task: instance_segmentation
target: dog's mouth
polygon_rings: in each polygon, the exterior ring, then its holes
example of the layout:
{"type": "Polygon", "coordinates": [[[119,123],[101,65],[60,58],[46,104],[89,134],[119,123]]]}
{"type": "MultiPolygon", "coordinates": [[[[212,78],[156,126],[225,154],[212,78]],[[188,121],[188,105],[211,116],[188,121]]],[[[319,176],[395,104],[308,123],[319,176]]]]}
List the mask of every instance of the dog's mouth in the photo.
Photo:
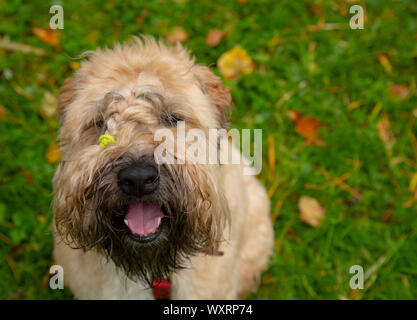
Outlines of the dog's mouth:
{"type": "Polygon", "coordinates": [[[130,237],[139,242],[150,242],[156,239],[161,234],[162,228],[162,220],[165,216],[162,210],[158,205],[150,203],[136,201],[131,203],[127,208],[126,215],[124,219],[124,222],[130,232],[130,237]]]}

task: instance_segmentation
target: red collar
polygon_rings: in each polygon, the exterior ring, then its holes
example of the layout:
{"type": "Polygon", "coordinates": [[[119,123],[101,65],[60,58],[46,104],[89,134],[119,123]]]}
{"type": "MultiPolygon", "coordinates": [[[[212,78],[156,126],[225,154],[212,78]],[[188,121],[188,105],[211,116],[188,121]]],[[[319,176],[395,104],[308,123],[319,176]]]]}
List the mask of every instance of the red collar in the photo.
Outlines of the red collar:
{"type": "Polygon", "coordinates": [[[160,300],[169,300],[170,298],[171,284],[170,282],[165,280],[160,280],[162,281],[153,281],[152,286],[153,294],[155,299],[160,300]]]}
{"type": "MultiPolygon", "coordinates": [[[[171,287],[171,283],[169,281],[165,280],[160,280],[162,281],[153,281],[152,286],[153,294],[155,299],[160,300],[170,300],[171,287]]],[[[218,256],[223,256],[223,251],[217,251],[213,253],[211,253],[205,252],[205,253],[218,256]]],[[[203,249],[202,252],[204,252],[203,249]]]]}

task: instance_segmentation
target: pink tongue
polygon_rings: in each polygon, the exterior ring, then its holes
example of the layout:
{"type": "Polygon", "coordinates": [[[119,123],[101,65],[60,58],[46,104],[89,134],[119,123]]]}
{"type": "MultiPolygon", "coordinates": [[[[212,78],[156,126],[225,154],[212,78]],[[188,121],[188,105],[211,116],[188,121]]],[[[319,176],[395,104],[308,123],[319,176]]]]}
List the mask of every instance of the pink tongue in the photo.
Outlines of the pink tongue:
{"type": "Polygon", "coordinates": [[[156,205],[147,203],[139,202],[135,202],[129,205],[127,212],[126,219],[128,223],[128,226],[132,233],[140,235],[152,234],[157,230],[158,226],[158,219],[164,216],[160,208],[156,205]]]}

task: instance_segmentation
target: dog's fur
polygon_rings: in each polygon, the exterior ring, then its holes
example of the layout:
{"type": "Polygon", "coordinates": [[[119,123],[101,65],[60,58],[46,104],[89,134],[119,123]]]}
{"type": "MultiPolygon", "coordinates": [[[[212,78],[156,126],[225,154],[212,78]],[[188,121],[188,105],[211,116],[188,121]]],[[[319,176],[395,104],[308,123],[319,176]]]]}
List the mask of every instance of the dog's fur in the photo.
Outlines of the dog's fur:
{"type": "Polygon", "coordinates": [[[187,129],[196,128],[206,131],[227,126],[226,114],[231,98],[229,92],[218,77],[206,67],[198,65],[180,45],[169,47],[150,38],[136,39],[133,43],[87,53],[89,59],[82,62],[81,67],[72,78],[66,80],[58,100],[58,115],[61,125],[58,139],[64,155],[54,177],[55,261],[64,268],[64,280],[78,299],[152,299],[151,284],[153,280],[169,279],[172,283],[171,298],[176,299],[241,299],[257,286],[261,271],[265,268],[272,250],[273,230],[269,216],[269,201],[264,189],[253,176],[243,175],[243,165],[168,164],[159,166],[160,185],[154,193],[140,198],[140,200],[157,204],[162,207],[167,218],[159,238],[148,244],[137,243],[127,236],[123,224],[124,209],[132,200],[118,189],[117,172],[137,161],[151,161],[156,144],[153,139],[155,130],[165,127],[176,130],[171,117],[179,117],[185,121],[187,129]],[[103,150],[98,146],[98,137],[105,132],[112,135],[117,139],[103,150]]]}

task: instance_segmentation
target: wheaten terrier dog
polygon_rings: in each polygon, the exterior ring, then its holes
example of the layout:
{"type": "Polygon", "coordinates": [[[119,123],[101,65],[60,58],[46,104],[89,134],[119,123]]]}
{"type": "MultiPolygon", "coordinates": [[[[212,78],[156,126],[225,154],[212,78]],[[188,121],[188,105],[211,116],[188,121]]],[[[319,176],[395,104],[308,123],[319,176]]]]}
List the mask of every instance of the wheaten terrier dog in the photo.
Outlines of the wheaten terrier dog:
{"type": "MultiPolygon", "coordinates": [[[[169,283],[171,299],[235,299],[242,298],[257,287],[261,272],[267,265],[273,246],[273,230],[269,215],[270,207],[266,192],[254,176],[244,174],[244,163],[201,163],[181,158],[177,146],[172,155],[175,163],[155,161],[156,147],[160,144],[155,137],[157,130],[165,129],[177,136],[178,122],[182,123],[186,131],[197,129],[209,136],[209,128],[226,128],[226,113],[231,100],[229,92],[220,79],[206,67],[195,64],[188,52],[179,45],[170,47],[149,37],[113,48],[86,53],[87,58],[73,77],[66,80],[59,97],[57,111],[61,125],[59,140],[63,155],[54,177],[55,262],[63,267],[65,283],[79,299],[154,299],[153,288],[169,283]]],[[[231,154],[243,159],[236,147],[231,147],[231,154]]],[[[172,143],[179,145],[178,138],[172,143]]]]}

